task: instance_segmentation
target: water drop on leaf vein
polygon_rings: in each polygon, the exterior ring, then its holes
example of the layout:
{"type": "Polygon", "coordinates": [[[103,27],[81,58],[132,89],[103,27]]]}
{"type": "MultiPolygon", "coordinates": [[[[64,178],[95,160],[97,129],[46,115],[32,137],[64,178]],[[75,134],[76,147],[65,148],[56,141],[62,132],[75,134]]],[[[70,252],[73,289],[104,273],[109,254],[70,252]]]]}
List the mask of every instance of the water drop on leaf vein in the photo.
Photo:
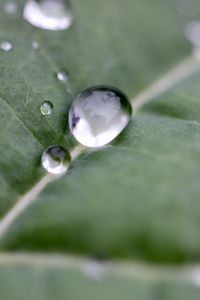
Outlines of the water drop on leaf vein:
{"type": "Polygon", "coordinates": [[[103,146],[107,144],[117,137],[125,128],[128,124],[131,118],[132,113],[132,109],[130,104],[126,96],[122,92],[117,89],[111,87],[103,86],[96,86],[88,89],[84,91],[77,97],[76,97],[71,106],[69,113],[69,126],[72,133],[78,142],[86,146],[91,147],[98,147],[103,146]]]}
{"type": "Polygon", "coordinates": [[[69,153],[63,146],[59,145],[52,145],[43,152],[41,162],[42,160],[42,165],[44,169],[48,172],[52,174],[58,175],[62,175],[66,173],[68,168],[70,164],[71,158],[69,153]]]}

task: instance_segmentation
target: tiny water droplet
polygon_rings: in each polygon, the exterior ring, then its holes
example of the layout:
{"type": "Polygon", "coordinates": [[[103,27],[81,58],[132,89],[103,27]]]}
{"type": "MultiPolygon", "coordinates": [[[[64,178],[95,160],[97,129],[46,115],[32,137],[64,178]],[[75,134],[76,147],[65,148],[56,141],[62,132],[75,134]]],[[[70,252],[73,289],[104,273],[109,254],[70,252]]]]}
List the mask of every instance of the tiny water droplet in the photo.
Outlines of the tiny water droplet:
{"type": "Polygon", "coordinates": [[[69,28],[72,23],[73,19],[73,16],[71,8],[70,1],[68,0],[27,0],[24,9],[23,15],[24,19],[28,21],[31,24],[37,27],[44,29],[57,31],[58,30],[64,30],[69,28]]]}
{"type": "Polygon", "coordinates": [[[12,50],[13,46],[11,42],[9,41],[2,41],[0,44],[1,51],[2,50],[7,52],[12,50]]]}
{"type": "Polygon", "coordinates": [[[58,71],[56,75],[57,75],[58,80],[63,81],[67,81],[69,77],[68,73],[65,69],[61,69],[63,70],[58,71]]]}
{"type": "Polygon", "coordinates": [[[48,115],[52,114],[53,110],[53,104],[49,101],[45,101],[41,104],[40,109],[41,113],[44,115],[48,115]]]}
{"type": "Polygon", "coordinates": [[[83,265],[83,272],[87,278],[93,281],[102,281],[104,278],[106,274],[107,268],[106,270],[106,266],[102,263],[95,261],[89,261],[83,265]]]}
{"type": "Polygon", "coordinates": [[[186,36],[188,39],[194,46],[199,47],[200,47],[200,22],[196,21],[189,23],[186,27],[185,32],[186,36]]]}
{"type": "Polygon", "coordinates": [[[16,3],[12,1],[7,1],[4,6],[4,10],[7,14],[11,14],[11,15],[16,13],[18,8],[17,3],[16,3]]]}
{"type": "Polygon", "coordinates": [[[66,173],[68,168],[70,164],[71,158],[69,153],[63,146],[59,145],[53,145],[48,148],[43,152],[41,162],[42,160],[42,165],[45,170],[52,174],[58,175],[62,175],[66,173]]]}
{"type": "Polygon", "coordinates": [[[105,86],[96,86],[88,89],[84,91],[77,97],[76,97],[71,106],[69,113],[69,126],[72,133],[77,140],[82,144],[89,147],[99,147],[105,145],[110,142],[118,136],[124,129],[128,124],[131,118],[132,110],[131,106],[126,96],[122,92],[117,89],[105,86]]]}
{"type": "Polygon", "coordinates": [[[33,50],[38,50],[40,46],[38,42],[35,40],[33,42],[32,40],[31,46],[33,50]]]}

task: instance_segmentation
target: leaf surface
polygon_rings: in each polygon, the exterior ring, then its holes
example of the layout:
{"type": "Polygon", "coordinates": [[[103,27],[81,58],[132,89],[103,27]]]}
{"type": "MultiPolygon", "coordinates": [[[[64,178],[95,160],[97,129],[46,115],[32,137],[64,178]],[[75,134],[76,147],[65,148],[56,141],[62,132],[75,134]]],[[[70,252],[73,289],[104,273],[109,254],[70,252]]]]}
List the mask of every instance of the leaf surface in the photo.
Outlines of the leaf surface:
{"type": "MultiPolygon", "coordinates": [[[[86,153],[74,163],[66,176],[51,184],[38,197],[38,201],[16,220],[1,242],[1,249],[8,250],[44,251],[48,257],[50,251],[67,252],[96,257],[102,256],[111,260],[122,258],[130,261],[137,260],[164,263],[194,262],[198,260],[200,251],[199,224],[200,217],[199,194],[200,122],[199,85],[200,73],[197,73],[159,95],[136,114],[127,130],[112,144],[99,151],[86,153]]],[[[22,19],[23,0],[19,2],[18,14],[12,16],[6,15],[3,9],[5,1],[1,0],[0,21],[0,41],[9,40],[13,43],[13,50],[9,52],[0,51],[0,137],[1,156],[0,161],[0,212],[2,217],[28,191],[45,175],[39,162],[42,152],[49,145],[60,143],[71,149],[75,143],[68,131],[67,113],[74,96],[87,87],[98,84],[106,84],[115,86],[121,89],[131,98],[143,92],[147,86],[160,78],[167,71],[173,68],[190,53],[191,48],[184,36],[184,19],[177,13],[174,1],[155,0],[119,1],[73,0],[73,7],[76,21],[68,31],[58,32],[49,32],[34,28],[22,19]],[[55,107],[51,116],[43,116],[40,112],[40,106],[43,101],[51,101],[55,107]],[[56,72],[64,68],[69,72],[69,80],[65,83],[57,81],[56,72]],[[39,41],[40,47],[37,51],[30,47],[33,40],[39,41]]],[[[38,294],[34,291],[30,292],[30,299],[63,299],[67,293],[70,299],[87,299],[91,297],[113,299],[123,298],[132,299],[133,293],[138,300],[151,299],[198,299],[199,291],[190,284],[191,277],[181,283],[167,276],[160,280],[158,275],[153,282],[147,277],[131,278],[116,276],[98,285],[85,279],[78,270],[65,268],[61,270],[60,265],[47,268],[39,261],[36,268],[25,260],[19,263],[9,265],[7,260],[2,259],[0,275],[4,299],[18,299],[31,285],[20,286],[24,280],[35,286],[38,294]],[[55,285],[55,295],[50,288],[52,279],[55,285]],[[14,286],[17,276],[18,282],[14,286]]]]}

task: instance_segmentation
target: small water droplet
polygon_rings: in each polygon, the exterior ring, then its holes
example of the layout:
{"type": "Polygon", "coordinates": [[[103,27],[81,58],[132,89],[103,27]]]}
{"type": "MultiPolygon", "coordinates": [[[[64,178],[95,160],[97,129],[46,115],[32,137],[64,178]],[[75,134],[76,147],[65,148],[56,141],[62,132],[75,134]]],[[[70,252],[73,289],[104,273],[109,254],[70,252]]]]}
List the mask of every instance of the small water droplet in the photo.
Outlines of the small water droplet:
{"type": "Polygon", "coordinates": [[[102,281],[105,276],[107,269],[106,271],[106,266],[102,263],[95,261],[89,261],[83,265],[83,269],[82,269],[85,276],[91,280],[96,281],[102,281]]]}
{"type": "Polygon", "coordinates": [[[196,267],[194,271],[193,270],[192,278],[192,282],[196,287],[200,288],[200,267],[196,267]]]}
{"type": "Polygon", "coordinates": [[[200,62],[200,47],[194,47],[193,52],[192,50],[193,54],[193,55],[197,60],[198,61],[200,62]]]}
{"type": "Polygon", "coordinates": [[[200,22],[196,21],[189,23],[186,27],[185,32],[186,36],[188,39],[194,46],[199,47],[200,47],[200,22]]]}
{"type": "Polygon", "coordinates": [[[69,0],[27,0],[27,1],[24,8],[23,16],[25,20],[26,20],[33,25],[40,28],[50,30],[64,30],[70,27],[71,23],[72,25],[73,17],[70,2],[69,0]]]}
{"type": "Polygon", "coordinates": [[[11,15],[16,13],[18,8],[17,3],[16,3],[12,1],[9,1],[5,3],[4,7],[4,11],[9,14],[11,14],[11,15]]]}
{"type": "Polygon", "coordinates": [[[45,101],[41,104],[40,109],[41,113],[44,115],[48,115],[52,114],[53,110],[53,104],[49,101],[45,101]]]}
{"type": "Polygon", "coordinates": [[[200,14],[200,1],[198,0],[177,0],[177,6],[178,10],[183,16],[188,17],[194,17],[200,14]]]}
{"type": "Polygon", "coordinates": [[[64,175],[67,171],[68,168],[70,164],[71,158],[69,153],[63,146],[59,145],[53,145],[48,148],[43,152],[42,159],[41,158],[43,168],[47,171],[52,174],[59,175],[64,175]]]}
{"type": "Polygon", "coordinates": [[[38,42],[35,40],[33,42],[32,40],[31,46],[33,50],[38,50],[40,46],[38,42]]]}
{"type": "Polygon", "coordinates": [[[0,43],[0,47],[1,49],[2,50],[7,52],[12,50],[13,46],[11,42],[9,41],[4,41],[0,43]]]}
{"type": "Polygon", "coordinates": [[[58,80],[63,81],[67,81],[69,77],[68,73],[65,69],[61,69],[63,70],[58,71],[56,75],[58,79],[58,80]]]}
{"type": "Polygon", "coordinates": [[[118,136],[124,129],[128,124],[131,118],[132,110],[131,106],[126,96],[120,91],[114,88],[103,86],[96,86],[88,89],[84,91],[77,97],[76,97],[71,106],[69,113],[69,126],[72,133],[77,140],[82,144],[89,147],[99,147],[105,145],[110,142],[118,136]]]}

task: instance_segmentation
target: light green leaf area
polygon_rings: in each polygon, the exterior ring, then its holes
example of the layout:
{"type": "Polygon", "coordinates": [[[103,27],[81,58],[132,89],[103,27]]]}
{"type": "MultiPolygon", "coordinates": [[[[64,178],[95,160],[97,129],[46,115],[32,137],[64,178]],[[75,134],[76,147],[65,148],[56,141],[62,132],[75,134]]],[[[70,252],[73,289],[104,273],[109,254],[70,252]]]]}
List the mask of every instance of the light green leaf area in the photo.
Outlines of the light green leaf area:
{"type": "MultiPolygon", "coordinates": [[[[135,115],[129,127],[113,144],[94,152],[88,151],[72,165],[66,176],[50,184],[39,196],[36,203],[17,219],[0,244],[4,251],[29,251],[30,259],[15,259],[15,253],[8,259],[0,258],[0,288],[3,299],[22,299],[24,294],[30,294],[29,299],[115,299],[133,299],[133,294],[137,300],[161,299],[168,300],[199,299],[199,290],[193,286],[191,274],[184,275],[180,266],[167,273],[167,263],[197,262],[200,255],[200,240],[199,233],[200,219],[199,188],[200,162],[200,71],[159,96],[135,115]],[[80,265],[86,260],[77,258],[75,265],[63,265],[56,260],[55,264],[44,263],[42,259],[34,258],[34,251],[44,252],[44,257],[50,261],[49,252],[71,253],[92,257],[103,257],[113,261],[115,271],[109,269],[108,276],[97,282],[93,281],[84,274],[80,265]],[[154,277],[154,268],[138,270],[132,262],[136,260],[164,263],[154,277]],[[118,258],[127,261],[128,268],[116,267],[118,258]]],[[[60,143],[71,149],[75,143],[68,131],[67,113],[74,96],[87,87],[98,84],[107,84],[121,88],[131,99],[190,54],[191,47],[184,37],[184,19],[177,13],[175,1],[155,0],[130,0],[118,1],[76,0],[72,1],[75,17],[74,25],[67,31],[53,32],[36,29],[21,18],[23,1],[20,1],[18,13],[12,16],[4,13],[3,6],[6,1],[0,0],[0,41],[11,40],[14,49],[9,52],[0,51],[0,186],[0,212],[2,216],[45,175],[40,164],[40,158],[43,151],[49,145],[60,143]],[[40,105],[46,99],[54,104],[53,114],[45,117],[40,112],[40,105]],[[69,73],[69,80],[64,83],[56,79],[56,72],[64,67],[69,73]],[[40,47],[37,51],[30,47],[33,40],[39,41],[40,47]]]]}
{"type": "Polygon", "coordinates": [[[181,273],[175,268],[170,268],[164,272],[162,267],[155,267],[133,264],[127,264],[119,263],[114,265],[110,264],[99,265],[96,263],[78,258],[57,256],[52,255],[48,256],[35,255],[37,256],[21,255],[12,256],[10,255],[1,255],[0,281],[1,293],[2,298],[8,300],[17,300],[26,299],[27,295],[30,300],[40,299],[45,300],[52,300],[56,299],[60,300],[69,299],[95,299],[99,300],[104,299],[118,300],[125,299],[130,300],[134,299],[151,300],[158,300],[162,299],[169,300],[177,300],[199,299],[199,292],[198,288],[193,286],[189,279],[194,272],[189,268],[183,268],[181,273]]]}

